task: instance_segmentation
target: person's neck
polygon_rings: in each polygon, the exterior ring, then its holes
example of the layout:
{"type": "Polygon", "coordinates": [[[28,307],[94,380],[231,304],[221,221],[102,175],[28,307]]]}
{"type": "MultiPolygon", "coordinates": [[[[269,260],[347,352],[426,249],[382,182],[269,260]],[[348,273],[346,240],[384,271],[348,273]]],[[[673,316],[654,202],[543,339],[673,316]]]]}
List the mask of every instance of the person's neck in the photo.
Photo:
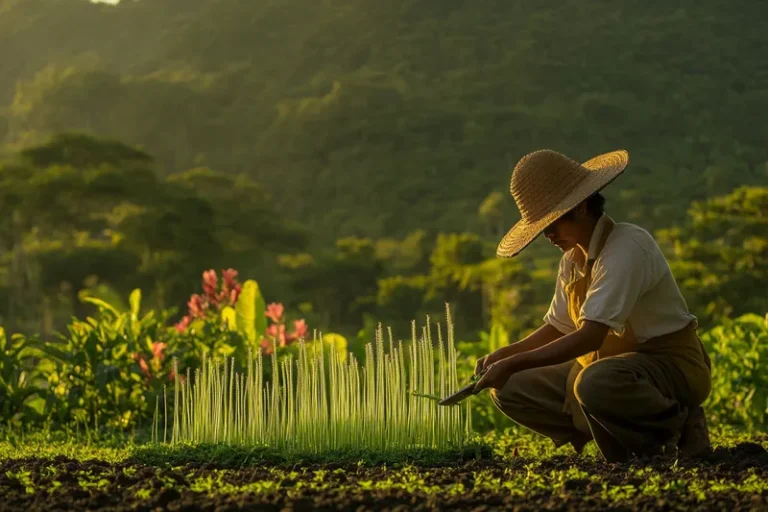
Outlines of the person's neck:
{"type": "Polygon", "coordinates": [[[585,219],[584,224],[578,239],[576,246],[584,255],[584,262],[588,262],[589,253],[588,253],[592,235],[599,220],[599,217],[593,217],[592,215],[588,215],[585,219]]]}

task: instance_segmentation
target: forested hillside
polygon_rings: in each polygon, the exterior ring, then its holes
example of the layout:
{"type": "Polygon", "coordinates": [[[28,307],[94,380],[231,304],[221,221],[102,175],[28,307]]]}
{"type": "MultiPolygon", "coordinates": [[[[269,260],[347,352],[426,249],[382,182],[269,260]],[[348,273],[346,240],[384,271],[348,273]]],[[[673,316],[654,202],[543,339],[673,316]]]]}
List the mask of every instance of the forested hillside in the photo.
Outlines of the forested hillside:
{"type": "Polygon", "coordinates": [[[223,173],[245,173],[269,190],[279,214],[305,223],[324,245],[343,235],[400,236],[421,228],[429,233],[472,230],[488,236],[514,221],[516,211],[507,195],[500,204],[503,220],[477,216],[478,207],[491,192],[507,190],[511,167],[525,152],[547,146],[583,159],[620,147],[631,151],[631,169],[607,193],[614,215],[656,229],[683,221],[690,201],[728,192],[737,185],[766,183],[768,127],[768,19],[762,0],[744,1],[736,8],[724,0],[698,2],[630,0],[515,1],[407,0],[125,0],[114,6],[78,0],[0,0],[0,138],[7,154],[45,142],[51,134],[80,131],[121,140],[156,157],[159,172],[168,174],[203,165],[223,173]]]}
{"type": "Polygon", "coordinates": [[[501,323],[513,336],[539,323],[551,297],[558,252],[540,240],[516,260],[496,260],[494,246],[518,216],[508,190],[511,168],[524,153],[547,146],[583,160],[620,147],[630,151],[630,168],[606,193],[613,218],[635,222],[657,235],[694,312],[706,327],[721,318],[765,309],[768,154],[768,21],[762,1],[743,1],[737,10],[724,1],[678,2],[390,0],[124,0],[115,5],[77,0],[0,0],[0,182],[0,324],[10,331],[53,333],[93,309],[81,300],[92,295],[120,304],[134,288],[144,289],[144,303],[180,319],[203,271],[233,269],[258,282],[264,297],[284,304],[292,319],[370,341],[377,320],[408,333],[413,318],[438,312],[450,302],[460,338],[501,323]]]}

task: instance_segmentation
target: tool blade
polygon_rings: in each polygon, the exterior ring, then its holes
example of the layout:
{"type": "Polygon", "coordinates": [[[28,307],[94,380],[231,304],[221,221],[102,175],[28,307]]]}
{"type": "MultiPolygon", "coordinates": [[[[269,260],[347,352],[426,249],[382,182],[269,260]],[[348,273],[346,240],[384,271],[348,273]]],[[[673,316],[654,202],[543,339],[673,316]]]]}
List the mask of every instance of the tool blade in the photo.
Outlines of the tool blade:
{"type": "Polygon", "coordinates": [[[474,383],[471,383],[461,389],[455,393],[441,400],[438,404],[442,406],[454,405],[460,402],[466,398],[474,394],[474,383]]]}

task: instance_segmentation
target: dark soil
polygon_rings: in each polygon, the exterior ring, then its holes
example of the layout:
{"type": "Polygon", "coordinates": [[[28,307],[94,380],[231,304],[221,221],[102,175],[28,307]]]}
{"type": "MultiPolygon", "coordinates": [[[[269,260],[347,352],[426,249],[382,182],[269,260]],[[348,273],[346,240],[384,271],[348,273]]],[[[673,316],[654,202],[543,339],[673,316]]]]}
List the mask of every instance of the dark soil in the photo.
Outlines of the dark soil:
{"type": "Polygon", "coordinates": [[[170,469],[129,462],[112,464],[97,460],[79,461],[66,458],[3,460],[0,465],[0,511],[69,510],[276,510],[467,510],[478,511],[503,510],[535,511],[546,510],[612,510],[631,511],[686,510],[717,511],[768,510],[768,460],[768,452],[758,444],[744,443],[729,449],[719,449],[701,460],[664,461],[660,459],[622,464],[608,464],[591,458],[557,457],[542,459],[480,460],[439,467],[368,467],[355,464],[334,464],[291,466],[259,466],[223,469],[213,464],[187,464],[170,469]],[[654,476],[663,486],[649,491],[648,484],[654,476]],[[637,475],[643,466],[650,469],[637,475]]]}

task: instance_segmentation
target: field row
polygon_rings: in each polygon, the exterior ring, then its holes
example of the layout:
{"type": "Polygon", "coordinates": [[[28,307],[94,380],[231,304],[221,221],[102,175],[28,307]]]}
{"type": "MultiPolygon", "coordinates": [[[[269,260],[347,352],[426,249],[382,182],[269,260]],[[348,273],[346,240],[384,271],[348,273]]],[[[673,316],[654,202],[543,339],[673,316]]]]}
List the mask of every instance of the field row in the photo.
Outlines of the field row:
{"type": "Polygon", "coordinates": [[[492,458],[429,466],[404,464],[372,465],[361,463],[255,465],[227,468],[220,463],[192,462],[174,466],[168,464],[150,465],[128,459],[112,463],[97,459],[77,460],[61,455],[43,458],[4,459],[0,464],[0,495],[4,495],[4,510],[35,510],[99,508],[126,510],[162,508],[170,510],[212,510],[234,506],[276,510],[313,508],[345,510],[363,508],[433,510],[451,507],[472,510],[512,508],[519,510],[594,510],[600,508],[627,510],[761,510],[768,509],[768,455],[763,442],[744,442],[729,448],[719,447],[709,458],[696,461],[658,459],[627,464],[605,464],[591,456],[556,455],[541,459],[521,457],[492,458]]]}

